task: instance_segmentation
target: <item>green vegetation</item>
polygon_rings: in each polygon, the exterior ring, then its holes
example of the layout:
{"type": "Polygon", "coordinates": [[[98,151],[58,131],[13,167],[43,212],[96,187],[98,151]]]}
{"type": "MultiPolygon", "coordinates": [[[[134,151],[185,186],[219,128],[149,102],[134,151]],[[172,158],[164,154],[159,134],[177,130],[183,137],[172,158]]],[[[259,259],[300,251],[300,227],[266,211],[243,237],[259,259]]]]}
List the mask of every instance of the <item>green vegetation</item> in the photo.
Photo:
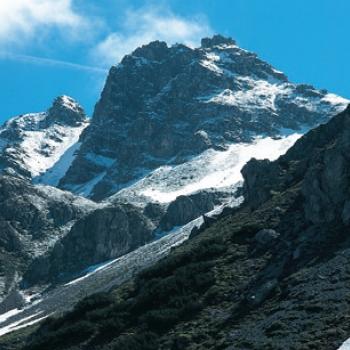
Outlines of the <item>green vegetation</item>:
{"type": "Polygon", "coordinates": [[[140,273],[134,282],[113,293],[107,294],[96,294],[80,302],[73,311],[60,318],[52,318],[45,322],[35,334],[25,349],[29,350],[64,349],[92,348],[111,349],[157,349],[159,337],[181,322],[191,319],[203,309],[206,291],[215,284],[214,258],[223,255],[227,250],[227,246],[221,237],[202,240],[196,244],[196,250],[184,249],[174,253],[154,266],[140,273]]]}

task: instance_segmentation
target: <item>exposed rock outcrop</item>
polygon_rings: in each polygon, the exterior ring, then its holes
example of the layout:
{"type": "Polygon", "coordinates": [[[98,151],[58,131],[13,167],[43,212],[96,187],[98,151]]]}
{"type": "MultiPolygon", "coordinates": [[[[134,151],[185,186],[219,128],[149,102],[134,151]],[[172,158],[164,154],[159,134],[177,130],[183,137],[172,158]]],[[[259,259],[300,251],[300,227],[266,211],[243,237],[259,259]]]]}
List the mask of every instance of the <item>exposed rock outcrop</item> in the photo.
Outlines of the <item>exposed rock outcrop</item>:
{"type": "Polygon", "coordinates": [[[55,282],[71,278],[75,275],[80,273],[85,269],[93,265],[113,259],[123,255],[149,242],[154,238],[153,233],[155,228],[151,221],[144,216],[140,210],[130,205],[117,205],[112,207],[106,207],[95,210],[76,222],[66,236],[55,244],[52,250],[46,256],[42,256],[34,261],[24,277],[26,282],[31,284],[40,283],[51,281],[55,282]]]}
{"type": "Polygon", "coordinates": [[[0,302],[10,290],[14,290],[24,272],[33,260],[45,253],[60,239],[67,233],[74,222],[96,208],[96,204],[90,201],[56,189],[32,185],[28,181],[12,176],[0,176],[0,302]]]}
{"type": "Polygon", "coordinates": [[[195,219],[204,214],[213,210],[216,205],[220,204],[220,193],[203,191],[187,196],[182,195],[176,198],[176,200],[170,203],[166,210],[165,214],[162,218],[160,224],[160,228],[167,231],[177,226],[181,226],[195,219]]]}
{"type": "Polygon", "coordinates": [[[348,222],[349,204],[348,200],[350,193],[349,171],[350,137],[350,106],[344,112],[333,118],[330,122],[311,131],[302,138],[284,155],[275,162],[251,160],[242,170],[245,180],[244,188],[246,197],[251,206],[256,207],[268,199],[289,187],[300,183],[302,195],[305,199],[304,210],[306,219],[315,224],[319,224],[339,221],[348,222]]]}

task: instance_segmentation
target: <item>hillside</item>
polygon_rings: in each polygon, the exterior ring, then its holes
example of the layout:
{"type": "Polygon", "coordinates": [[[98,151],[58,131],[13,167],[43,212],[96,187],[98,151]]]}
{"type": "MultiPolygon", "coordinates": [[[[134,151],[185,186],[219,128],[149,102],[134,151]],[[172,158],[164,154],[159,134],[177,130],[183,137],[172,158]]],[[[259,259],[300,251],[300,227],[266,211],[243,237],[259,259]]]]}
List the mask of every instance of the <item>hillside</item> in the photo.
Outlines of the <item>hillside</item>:
{"type": "MultiPolygon", "coordinates": [[[[350,311],[349,276],[350,242],[348,236],[350,194],[349,190],[350,108],[329,122],[307,133],[283,156],[274,162],[252,160],[243,169],[245,202],[241,207],[219,219],[174,250],[163,260],[139,274],[137,278],[108,294],[99,294],[79,302],[74,311],[60,318],[47,320],[26,341],[25,349],[165,349],[336,349],[350,336],[350,327],[347,321],[350,311]]],[[[22,348],[12,337],[2,343],[3,349],[22,348]]]]}

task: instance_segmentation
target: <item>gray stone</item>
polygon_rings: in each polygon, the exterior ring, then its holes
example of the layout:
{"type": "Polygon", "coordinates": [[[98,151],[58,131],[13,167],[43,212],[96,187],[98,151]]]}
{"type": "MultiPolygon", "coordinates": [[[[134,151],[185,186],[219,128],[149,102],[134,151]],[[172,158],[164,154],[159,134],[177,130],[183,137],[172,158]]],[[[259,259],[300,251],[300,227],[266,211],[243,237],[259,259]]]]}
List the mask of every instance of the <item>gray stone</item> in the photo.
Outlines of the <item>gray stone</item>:
{"type": "Polygon", "coordinates": [[[280,233],[279,233],[272,229],[262,229],[255,235],[254,240],[256,244],[256,248],[259,249],[263,249],[267,248],[271,245],[280,237],[280,233]]]}

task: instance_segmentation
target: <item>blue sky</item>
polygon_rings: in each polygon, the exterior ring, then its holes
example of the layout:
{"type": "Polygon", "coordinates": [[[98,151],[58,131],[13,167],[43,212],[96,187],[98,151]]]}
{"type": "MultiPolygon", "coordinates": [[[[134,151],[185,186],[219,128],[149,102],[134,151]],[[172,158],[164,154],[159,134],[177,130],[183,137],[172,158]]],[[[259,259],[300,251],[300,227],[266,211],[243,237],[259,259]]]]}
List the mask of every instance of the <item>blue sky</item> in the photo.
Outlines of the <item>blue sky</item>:
{"type": "Polygon", "coordinates": [[[183,42],[193,46],[198,45],[201,37],[216,33],[220,33],[235,38],[241,47],[256,52],[259,56],[287,74],[291,81],[309,83],[346,97],[350,98],[349,82],[350,76],[350,47],[348,21],[350,10],[350,1],[344,0],[179,0],[158,1],[131,0],[1,0],[0,15],[0,122],[16,114],[46,110],[56,95],[67,94],[77,99],[91,116],[95,104],[99,97],[109,67],[140,44],[156,39],[166,40],[170,43],[183,42]]]}

